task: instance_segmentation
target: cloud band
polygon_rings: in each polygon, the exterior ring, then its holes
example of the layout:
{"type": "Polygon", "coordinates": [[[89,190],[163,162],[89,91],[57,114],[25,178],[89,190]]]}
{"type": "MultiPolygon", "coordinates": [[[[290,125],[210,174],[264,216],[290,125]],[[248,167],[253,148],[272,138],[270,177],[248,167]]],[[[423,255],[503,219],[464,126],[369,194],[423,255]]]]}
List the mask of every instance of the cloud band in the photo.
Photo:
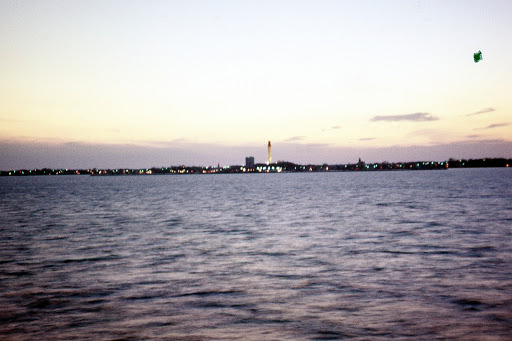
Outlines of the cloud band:
{"type": "Polygon", "coordinates": [[[431,115],[430,113],[412,113],[414,114],[396,115],[378,115],[372,118],[371,121],[410,121],[414,122],[435,121],[439,119],[439,118],[431,115]]]}

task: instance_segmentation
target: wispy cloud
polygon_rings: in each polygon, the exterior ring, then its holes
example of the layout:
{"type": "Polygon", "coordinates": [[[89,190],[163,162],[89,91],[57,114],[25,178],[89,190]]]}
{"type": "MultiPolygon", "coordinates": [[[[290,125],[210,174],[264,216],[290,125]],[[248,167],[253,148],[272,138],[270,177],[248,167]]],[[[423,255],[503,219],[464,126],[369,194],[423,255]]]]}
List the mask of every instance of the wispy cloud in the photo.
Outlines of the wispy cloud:
{"type": "Polygon", "coordinates": [[[299,145],[303,148],[309,148],[313,149],[318,148],[325,148],[330,146],[330,144],[326,143],[307,143],[305,144],[304,144],[299,145]]]}
{"type": "Polygon", "coordinates": [[[480,128],[476,128],[475,130],[491,129],[501,127],[508,126],[511,124],[509,123],[495,123],[497,124],[492,124],[486,127],[480,128]]]}
{"type": "Polygon", "coordinates": [[[322,129],[322,132],[324,132],[333,130],[337,130],[341,129],[341,126],[337,125],[338,126],[333,126],[329,128],[326,128],[322,129]]]}
{"type": "Polygon", "coordinates": [[[5,118],[0,117],[0,122],[8,122],[6,123],[15,122],[23,122],[23,120],[11,118],[3,117],[5,118]]]}
{"type": "Polygon", "coordinates": [[[371,121],[410,121],[417,122],[428,121],[432,121],[439,120],[439,118],[434,116],[431,115],[433,114],[427,113],[412,113],[414,114],[394,115],[378,115],[372,118],[371,121]]]}
{"type": "Polygon", "coordinates": [[[305,139],[307,137],[305,136],[293,136],[295,137],[291,137],[283,141],[286,142],[290,142],[301,141],[305,139]]]}
{"type": "Polygon", "coordinates": [[[496,111],[496,109],[491,107],[484,109],[465,115],[468,116],[472,116],[479,115],[491,112],[496,111]]]}
{"type": "Polygon", "coordinates": [[[482,135],[469,135],[465,137],[470,138],[472,139],[475,138],[478,138],[482,135]]]}
{"type": "Polygon", "coordinates": [[[359,141],[370,141],[375,140],[375,138],[360,138],[359,141]]]}
{"type": "Polygon", "coordinates": [[[167,148],[172,147],[183,144],[187,142],[187,140],[183,138],[176,138],[178,139],[170,140],[157,140],[159,141],[148,140],[128,141],[127,144],[137,145],[144,146],[149,146],[161,148],[167,148]]]}

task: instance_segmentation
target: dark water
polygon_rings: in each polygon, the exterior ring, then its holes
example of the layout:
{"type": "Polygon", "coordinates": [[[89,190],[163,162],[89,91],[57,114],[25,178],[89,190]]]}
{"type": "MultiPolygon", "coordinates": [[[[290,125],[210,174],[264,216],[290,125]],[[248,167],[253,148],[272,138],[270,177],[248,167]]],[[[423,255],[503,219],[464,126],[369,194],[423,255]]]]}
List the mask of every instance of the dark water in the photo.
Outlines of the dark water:
{"type": "Polygon", "coordinates": [[[467,170],[393,172],[111,177],[68,176],[52,177],[0,178],[0,340],[133,340],[144,339],[181,340],[401,340],[512,340],[512,169],[475,169],[467,170]]]}

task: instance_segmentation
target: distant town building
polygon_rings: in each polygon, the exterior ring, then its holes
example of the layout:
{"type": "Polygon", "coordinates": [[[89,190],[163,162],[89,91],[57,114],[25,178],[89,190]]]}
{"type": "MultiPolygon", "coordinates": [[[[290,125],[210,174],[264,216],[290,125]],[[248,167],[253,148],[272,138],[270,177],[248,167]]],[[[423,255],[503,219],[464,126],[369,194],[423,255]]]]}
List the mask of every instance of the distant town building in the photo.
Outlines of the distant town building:
{"type": "Polygon", "coordinates": [[[254,168],[255,163],[254,158],[255,157],[250,156],[245,158],[245,167],[248,168],[254,168]]]}
{"type": "Polygon", "coordinates": [[[357,169],[362,170],[364,170],[366,166],[365,162],[360,159],[362,158],[359,158],[357,165],[356,164],[357,169]]]}

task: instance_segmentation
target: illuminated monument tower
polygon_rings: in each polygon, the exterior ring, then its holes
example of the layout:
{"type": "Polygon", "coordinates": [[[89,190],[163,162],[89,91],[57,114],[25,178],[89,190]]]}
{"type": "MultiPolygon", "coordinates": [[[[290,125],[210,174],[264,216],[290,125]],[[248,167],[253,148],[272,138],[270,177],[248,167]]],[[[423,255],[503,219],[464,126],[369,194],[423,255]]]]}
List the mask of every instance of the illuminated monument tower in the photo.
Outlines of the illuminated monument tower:
{"type": "Polygon", "coordinates": [[[268,141],[268,163],[270,166],[271,162],[271,141],[268,141]]]}

